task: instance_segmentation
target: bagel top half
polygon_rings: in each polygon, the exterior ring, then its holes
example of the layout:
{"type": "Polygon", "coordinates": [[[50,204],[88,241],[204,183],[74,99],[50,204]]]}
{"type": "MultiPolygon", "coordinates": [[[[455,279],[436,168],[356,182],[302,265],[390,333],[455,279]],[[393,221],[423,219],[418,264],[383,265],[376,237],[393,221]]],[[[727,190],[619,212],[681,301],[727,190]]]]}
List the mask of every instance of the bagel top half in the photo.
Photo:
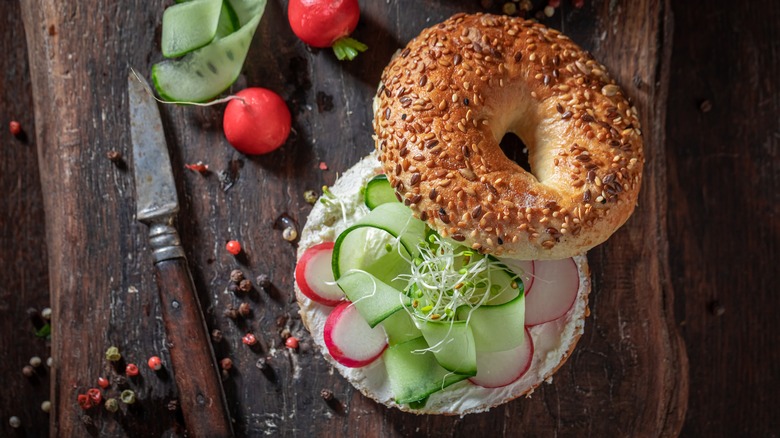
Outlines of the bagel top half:
{"type": "Polygon", "coordinates": [[[462,242],[482,252],[522,259],[557,259],[579,254],[606,240],[632,213],[639,193],[644,157],[638,114],[603,66],[561,33],[534,22],[504,16],[459,14],[420,33],[385,68],[374,104],[374,128],[379,159],[398,197],[419,217],[444,236],[462,242]],[[498,143],[508,131],[517,134],[527,147],[531,174],[505,156],[498,143]]]}

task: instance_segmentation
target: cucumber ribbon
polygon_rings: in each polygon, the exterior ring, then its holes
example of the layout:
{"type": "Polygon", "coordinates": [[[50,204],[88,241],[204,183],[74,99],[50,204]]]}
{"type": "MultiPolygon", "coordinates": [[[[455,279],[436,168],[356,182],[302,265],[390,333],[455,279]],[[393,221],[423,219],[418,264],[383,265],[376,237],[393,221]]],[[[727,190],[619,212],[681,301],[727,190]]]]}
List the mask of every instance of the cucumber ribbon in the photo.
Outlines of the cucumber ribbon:
{"type": "Polygon", "coordinates": [[[213,99],[235,82],[245,61],[249,48],[266,6],[266,0],[191,0],[171,6],[163,13],[162,54],[167,57],[183,57],[176,59],[169,59],[152,65],[152,80],[159,95],[166,100],[178,102],[203,102],[213,99]]]}

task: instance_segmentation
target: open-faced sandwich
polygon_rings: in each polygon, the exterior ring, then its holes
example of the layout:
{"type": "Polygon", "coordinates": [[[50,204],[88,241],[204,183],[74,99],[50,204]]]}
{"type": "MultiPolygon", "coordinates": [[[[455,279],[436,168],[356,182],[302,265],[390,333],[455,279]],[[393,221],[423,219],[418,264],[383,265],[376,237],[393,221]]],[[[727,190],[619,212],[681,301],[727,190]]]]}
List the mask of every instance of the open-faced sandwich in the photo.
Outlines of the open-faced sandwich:
{"type": "Polygon", "coordinates": [[[314,207],[301,235],[296,272],[296,293],[302,319],[327,360],[362,393],[381,403],[416,413],[461,415],[485,410],[531,392],[565,363],[583,331],[591,283],[585,252],[608,238],[632,213],[639,191],[643,161],[641,134],[637,114],[602,65],[560,33],[533,22],[501,16],[460,14],[428,29],[397,54],[385,70],[374,102],[376,151],[347,171],[314,207]],[[528,147],[529,173],[504,155],[498,143],[507,131],[517,134],[528,147]]]}

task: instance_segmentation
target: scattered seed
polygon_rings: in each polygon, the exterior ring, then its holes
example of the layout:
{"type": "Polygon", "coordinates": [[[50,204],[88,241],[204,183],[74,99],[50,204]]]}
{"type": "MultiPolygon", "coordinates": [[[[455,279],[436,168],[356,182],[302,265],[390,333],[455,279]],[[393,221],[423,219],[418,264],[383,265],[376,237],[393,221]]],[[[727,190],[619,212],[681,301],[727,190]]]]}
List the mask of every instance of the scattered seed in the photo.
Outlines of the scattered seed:
{"type": "Polygon", "coordinates": [[[121,355],[117,346],[112,346],[107,349],[107,350],[105,354],[105,358],[109,361],[114,362],[118,361],[121,359],[121,355]]]}
{"type": "Polygon", "coordinates": [[[316,203],[317,199],[317,193],[313,190],[308,190],[304,192],[304,199],[307,203],[312,204],[312,205],[316,203]]]}
{"type": "Polygon", "coordinates": [[[134,391],[129,389],[121,392],[120,397],[121,401],[126,404],[130,405],[135,403],[137,399],[136,400],[136,395],[134,391]]]}

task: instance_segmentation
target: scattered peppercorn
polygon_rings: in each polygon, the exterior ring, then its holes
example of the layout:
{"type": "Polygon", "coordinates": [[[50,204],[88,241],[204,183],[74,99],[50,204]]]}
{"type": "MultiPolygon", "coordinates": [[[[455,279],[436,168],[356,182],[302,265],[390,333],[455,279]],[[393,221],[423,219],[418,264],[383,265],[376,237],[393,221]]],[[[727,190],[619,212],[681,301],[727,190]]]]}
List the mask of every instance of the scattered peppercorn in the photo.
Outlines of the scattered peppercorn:
{"type": "Polygon", "coordinates": [[[317,193],[313,190],[306,190],[303,195],[306,202],[310,204],[315,204],[317,200],[317,193]]]}
{"type": "Polygon", "coordinates": [[[289,336],[285,341],[285,346],[290,349],[295,350],[299,347],[299,342],[297,338],[293,336],[289,336]]]}
{"type": "Polygon", "coordinates": [[[107,349],[105,356],[108,361],[115,362],[120,360],[121,356],[120,352],[118,348],[114,346],[112,346],[107,349]]]}
{"type": "Polygon", "coordinates": [[[232,360],[229,358],[224,358],[220,361],[220,365],[223,370],[229,370],[232,368],[233,364],[232,360]]]}
{"type": "Polygon", "coordinates": [[[162,367],[162,363],[161,359],[157,356],[153,356],[148,359],[147,365],[148,363],[149,368],[155,371],[159,371],[162,367]]]}
{"type": "Polygon", "coordinates": [[[239,306],[238,310],[239,314],[243,317],[245,317],[249,316],[251,312],[251,308],[248,302],[242,302],[239,306]]]}
{"type": "Polygon", "coordinates": [[[555,8],[553,6],[547,5],[543,10],[545,16],[549,18],[553,16],[555,12],[555,8]]]}
{"type": "Polygon", "coordinates": [[[10,133],[14,136],[18,136],[22,133],[21,125],[18,121],[12,120],[14,121],[10,121],[9,126],[10,133]]]}
{"type": "Polygon", "coordinates": [[[288,227],[284,229],[282,233],[282,237],[287,241],[291,242],[296,240],[298,236],[298,234],[297,230],[293,227],[288,227]]]}
{"type": "Polygon", "coordinates": [[[261,274],[257,276],[256,281],[257,284],[264,289],[267,289],[271,284],[270,277],[266,274],[261,274]]]}
{"type": "Polygon", "coordinates": [[[134,404],[136,401],[136,395],[134,391],[128,389],[121,392],[120,397],[121,401],[126,404],[131,405],[129,404],[134,404]]]}
{"type": "Polygon", "coordinates": [[[110,383],[108,379],[102,376],[98,378],[97,382],[100,387],[104,389],[108,388],[110,385],[110,383]]]}
{"type": "Polygon", "coordinates": [[[224,311],[224,316],[230,319],[234,320],[238,318],[239,314],[236,308],[235,309],[232,305],[228,305],[230,306],[224,311]]]}
{"type": "Polygon", "coordinates": [[[85,414],[80,417],[82,422],[86,425],[89,426],[93,425],[94,421],[93,420],[90,416],[85,414]]]}
{"type": "Polygon", "coordinates": [[[22,372],[25,377],[32,377],[35,373],[35,372],[32,366],[28,365],[26,365],[22,368],[22,372]]]}
{"type": "Polygon", "coordinates": [[[231,293],[236,293],[240,292],[239,288],[237,283],[230,283],[228,287],[228,291],[233,292],[231,293]]]}
{"type": "Polygon", "coordinates": [[[125,371],[127,376],[132,377],[138,376],[139,372],[139,371],[138,367],[134,364],[131,363],[126,366],[126,370],[125,371]]]}
{"type": "Polygon", "coordinates": [[[241,280],[238,286],[238,289],[242,292],[247,292],[251,291],[252,287],[252,285],[251,281],[247,279],[242,279],[244,280],[241,280]]]}
{"type": "Polygon", "coordinates": [[[239,283],[244,279],[244,275],[242,271],[239,269],[235,269],[231,271],[230,276],[230,281],[234,283],[239,283]]]}
{"type": "Polygon", "coordinates": [[[99,388],[91,388],[87,390],[87,394],[90,399],[94,405],[98,405],[101,403],[102,399],[102,394],[99,388]]]}
{"type": "Polygon", "coordinates": [[[170,411],[176,411],[178,408],[179,403],[177,399],[171,399],[167,404],[167,409],[170,411]]]}
{"type": "Polygon", "coordinates": [[[328,389],[322,389],[320,394],[322,399],[326,401],[328,401],[333,400],[334,396],[334,392],[328,389]]]}
{"type": "Polygon", "coordinates": [[[514,3],[510,2],[506,2],[502,7],[502,10],[505,15],[513,15],[518,12],[517,11],[517,7],[514,3]]]}
{"type": "Polygon", "coordinates": [[[221,342],[223,338],[223,334],[220,330],[216,329],[214,329],[211,333],[211,338],[214,343],[219,343],[221,342]]]}
{"type": "Polygon", "coordinates": [[[105,402],[104,406],[107,411],[112,413],[117,412],[119,408],[119,404],[117,400],[114,398],[110,398],[105,401],[105,402]]]}
{"type": "Polygon", "coordinates": [[[256,367],[262,371],[266,370],[268,367],[267,360],[264,358],[259,358],[256,363],[256,367]]]}
{"type": "Polygon", "coordinates": [[[47,307],[43,309],[42,308],[41,315],[45,320],[50,320],[51,318],[52,313],[52,309],[48,307],[47,307]]]}
{"type": "Polygon", "coordinates": [[[106,154],[106,158],[113,163],[118,163],[122,161],[122,155],[119,151],[115,150],[111,149],[113,150],[109,150],[106,154]]]}
{"type": "Polygon", "coordinates": [[[77,398],[77,402],[81,409],[86,410],[87,410],[93,407],[92,399],[86,394],[78,394],[77,398]]]}
{"type": "Polygon", "coordinates": [[[319,163],[319,169],[324,171],[327,170],[328,170],[328,164],[323,161],[319,163]]]}
{"type": "Polygon", "coordinates": [[[284,328],[280,333],[280,337],[286,341],[291,335],[291,333],[289,329],[288,328],[284,328]]]}
{"type": "Polygon", "coordinates": [[[701,100],[699,107],[700,111],[703,113],[707,113],[711,111],[712,109],[712,103],[710,100],[706,99],[702,101],[701,100]]]}
{"type": "Polygon", "coordinates": [[[52,367],[53,365],[53,359],[52,357],[48,357],[46,363],[48,367],[52,367]]]}
{"type": "Polygon", "coordinates": [[[247,333],[242,339],[242,342],[247,345],[251,346],[256,344],[257,342],[256,336],[251,333],[247,333]]]}
{"type": "Polygon", "coordinates": [[[42,360],[41,358],[37,356],[33,356],[29,361],[29,364],[34,367],[37,368],[41,366],[42,364],[42,360]]]}
{"type": "Polygon", "coordinates": [[[11,427],[16,429],[17,428],[21,427],[21,421],[19,417],[15,416],[11,416],[9,419],[9,424],[11,427]]]}
{"type": "Polygon", "coordinates": [[[51,410],[51,406],[52,406],[50,401],[47,400],[41,403],[41,410],[46,413],[49,413],[51,410]]]}
{"type": "Polygon", "coordinates": [[[226,243],[226,250],[231,254],[235,256],[241,253],[241,246],[239,242],[235,240],[231,240],[226,243]]]}

